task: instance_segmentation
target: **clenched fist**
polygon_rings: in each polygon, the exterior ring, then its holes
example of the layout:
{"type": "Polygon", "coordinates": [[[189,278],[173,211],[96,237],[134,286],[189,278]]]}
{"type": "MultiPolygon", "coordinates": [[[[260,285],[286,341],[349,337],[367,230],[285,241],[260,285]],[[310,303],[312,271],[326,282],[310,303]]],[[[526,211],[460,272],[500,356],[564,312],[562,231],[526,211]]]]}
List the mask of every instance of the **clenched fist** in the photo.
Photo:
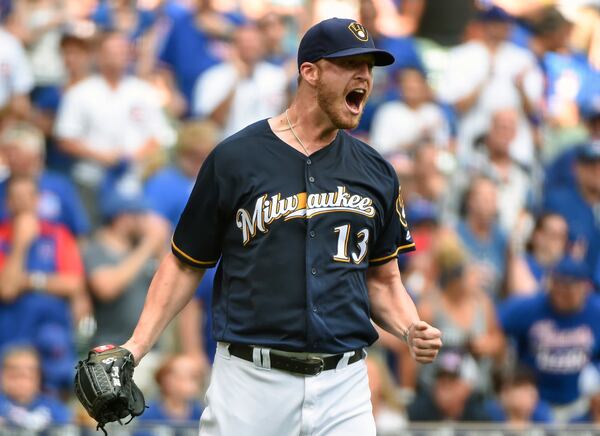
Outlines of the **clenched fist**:
{"type": "Polygon", "coordinates": [[[418,363],[431,363],[436,357],[442,345],[441,332],[436,328],[423,321],[419,321],[409,327],[407,342],[411,354],[418,363]]]}

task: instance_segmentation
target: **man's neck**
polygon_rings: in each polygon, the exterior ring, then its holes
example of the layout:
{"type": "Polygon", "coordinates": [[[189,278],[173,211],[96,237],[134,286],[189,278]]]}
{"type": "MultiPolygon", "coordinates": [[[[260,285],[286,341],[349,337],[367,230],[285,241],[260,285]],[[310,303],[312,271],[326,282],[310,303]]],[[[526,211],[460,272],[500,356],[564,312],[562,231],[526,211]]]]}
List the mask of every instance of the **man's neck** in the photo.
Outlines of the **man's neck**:
{"type": "Polygon", "coordinates": [[[187,418],[189,414],[189,405],[186,400],[169,397],[163,397],[163,404],[165,408],[168,412],[171,417],[182,418],[187,418]]]}
{"type": "Polygon", "coordinates": [[[102,71],[101,74],[104,79],[109,85],[111,88],[116,89],[119,85],[123,77],[123,74],[114,72],[102,71]]]}
{"type": "Polygon", "coordinates": [[[314,96],[310,96],[299,94],[292,103],[288,111],[288,115],[294,132],[311,154],[329,145],[336,137],[339,129],[335,127],[328,116],[323,112],[314,96]]]}
{"type": "Polygon", "coordinates": [[[477,238],[481,240],[488,239],[491,233],[491,228],[487,221],[479,219],[472,217],[467,219],[468,225],[472,232],[477,238]]]}

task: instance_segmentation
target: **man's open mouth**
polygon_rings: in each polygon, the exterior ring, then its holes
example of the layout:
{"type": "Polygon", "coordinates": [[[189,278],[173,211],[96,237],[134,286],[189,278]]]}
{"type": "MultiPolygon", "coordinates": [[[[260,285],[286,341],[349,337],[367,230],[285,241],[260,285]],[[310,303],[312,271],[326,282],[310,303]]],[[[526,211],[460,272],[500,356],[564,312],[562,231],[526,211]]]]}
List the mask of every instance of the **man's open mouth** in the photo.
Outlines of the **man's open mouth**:
{"type": "Polygon", "coordinates": [[[366,98],[367,94],[365,89],[361,88],[355,88],[348,93],[345,98],[347,106],[353,114],[357,115],[360,113],[362,104],[366,98]]]}

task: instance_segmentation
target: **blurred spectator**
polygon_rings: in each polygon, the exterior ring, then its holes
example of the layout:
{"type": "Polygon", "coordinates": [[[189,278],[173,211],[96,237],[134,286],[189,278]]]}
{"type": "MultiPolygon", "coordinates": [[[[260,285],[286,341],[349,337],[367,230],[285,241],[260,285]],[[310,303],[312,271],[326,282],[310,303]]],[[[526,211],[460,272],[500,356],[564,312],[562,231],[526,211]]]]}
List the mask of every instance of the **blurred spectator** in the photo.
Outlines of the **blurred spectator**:
{"type": "Polygon", "coordinates": [[[28,52],[35,80],[36,87],[42,87],[56,85],[63,81],[65,73],[63,64],[59,55],[59,45],[61,37],[61,30],[68,22],[69,18],[61,0],[27,0],[18,2],[17,13],[20,17],[24,41],[28,47],[28,52]]]}
{"type": "Polygon", "coordinates": [[[569,223],[569,241],[575,245],[576,256],[583,256],[592,274],[600,263],[600,217],[599,213],[600,201],[600,142],[596,141],[579,148],[577,152],[575,168],[576,184],[546,191],[544,209],[560,214],[569,223]]]}
{"type": "MultiPolygon", "coordinates": [[[[91,340],[91,346],[107,344],[123,344],[132,333],[144,305],[148,288],[159,261],[166,249],[170,232],[169,224],[161,217],[150,213],[145,199],[140,195],[116,188],[101,201],[101,206],[103,222],[91,241],[85,246],[84,257],[89,289],[93,302],[94,312],[97,328],[91,340]]],[[[135,380],[147,397],[151,397],[156,388],[152,378],[155,369],[162,359],[160,345],[149,353],[149,359],[136,369],[135,380]]]]}
{"type": "Polygon", "coordinates": [[[417,18],[418,26],[416,30],[415,35],[419,38],[425,39],[442,47],[452,47],[460,44],[463,40],[467,26],[476,13],[476,8],[475,1],[471,0],[453,0],[444,2],[440,2],[433,0],[408,0],[408,3],[413,3],[412,10],[417,18]]]}
{"type": "Polygon", "coordinates": [[[176,136],[161,110],[158,97],[151,85],[135,77],[126,75],[126,71],[129,60],[129,43],[124,35],[117,33],[110,33],[103,35],[98,44],[98,61],[99,73],[80,82],[66,92],[61,103],[55,126],[55,133],[63,150],[70,155],[79,160],[73,168],[73,177],[84,189],[84,201],[93,218],[97,210],[96,205],[95,190],[104,174],[103,169],[115,165],[120,162],[129,162],[135,166],[127,172],[135,177],[142,166],[163,147],[172,145],[176,136]]]}
{"type": "MultiPolygon", "coordinates": [[[[439,207],[447,188],[447,176],[449,169],[453,167],[454,162],[451,155],[441,150],[430,142],[424,142],[417,146],[412,156],[412,170],[407,174],[407,178],[403,179],[403,191],[407,190],[407,202],[411,201],[415,198],[420,198],[433,203],[439,207]]],[[[403,173],[399,171],[401,178],[403,173]]],[[[396,155],[393,159],[398,159],[396,155]]],[[[409,156],[409,165],[411,161],[409,156]]]]}
{"type": "Polygon", "coordinates": [[[488,294],[495,301],[502,297],[507,261],[508,246],[506,237],[499,227],[497,220],[498,206],[496,185],[492,180],[483,176],[478,176],[473,178],[469,187],[463,198],[464,217],[460,220],[456,228],[457,232],[466,248],[472,264],[477,268],[481,283],[488,294]]]}
{"type": "Polygon", "coordinates": [[[514,238],[521,234],[526,205],[532,185],[532,181],[527,173],[510,155],[510,145],[515,137],[519,115],[512,109],[504,109],[492,113],[490,128],[480,144],[473,150],[468,161],[463,161],[461,170],[455,172],[449,186],[449,191],[445,198],[452,217],[457,217],[459,207],[458,200],[471,184],[472,178],[478,175],[483,175],[494,181],[497,187],[498,211],[498,223],[502,231],[514,238]]]}
{"type": "Polygon", "coordinates": [[[589,75],[581,89],[578,101],[580,115],[584,122],[587,132],[588,140],[579,144],[575,144],[569,147],[552,160],[546,169],[545,174],[546,178],[544,188],[547,192],[555,188],[563,188],[567,186],[576,184],[575,168],[578,155],[588,142],[600,141],[600,73],[594,73],[589,75]]]}
{"type": "Polygon", "coordinates": [[[60,54],[67,73],[64,82],[54,86],[47,86],[35,89],[32,94],[33,110],[29,119],[47,136],[47,146],[46,161],[49,168],[69,174],[73,160],[58,148],[55,139],[52,135],[55,119],[63,93],[85,78],[90,74],[92,64],[91,47],[91,36],[66,31],[60,38],[60,54]]]}
{"type": "Polygon", "coordinates": [[[395,384],[385,361],[376,354],[370,354],[366,360],[369,384],[371,395],[371,402],[376,425],[377,433],[382,435],[399,434],[407,425],[407,419],[405,416],[402,404],[399,400],[395,384]]]}
{"type": "Polygon", "coordinates": [[[32,89],[34,85],[34,77],[25,51],[20,41],[2,27],[2,22],[0,22],[0,53],[0,122],[4,116],[9,114],[21,117],[26,117],[30,109],[29,93],[32,89]]]}
{"type": "Polygon", "coordinates": [[[482,401],[473,392],[469,381],[465,380],[461,374],[462,362],[462,354],[452,351],[446,351],[439,354],[437,360],[438,364],[433,385],[430,390],[418,393],[414,401],[409,406],[407,410],[411,422],[433,421],[487,421],[488,417],[484,409],[482,401]]]}
{"type": "Polygon", "coordinates": [[[546,287],[549,274],[559,260],[567,254],[568,224],[561,215],[554,213],[542,213],[537,218],[531,235],[527,243],[525,252],[510,261],[508,276],[508,295],[527,294],[532,294],[540,291],[546,287]]]}
{"type": "Polygon", "coordinates": [[[38,432],[46,430],[51,426],[63,425],[71,422],[71,413],[67,407],[56,399],[41,393],[41,375],[40,358],[34,349],[26,346],[16,346],[6,349],[2,355],[0,402],[0,426],[4,425],[24,429],[30,432],[38,432]]]}
{"type": "Polygon", "coordinates": [[[415,36],[420,55],[426,68],[431,85],[436,91],[445,78],[443,73],[448,62],[448,54],[450,49],[463,42],[467,28],[476,12],[476,0],[452,0],[448,1],[424,0],[408,0],[402,2],[402,8],[409,20],[415,23],[415,36]]]}
{"type": "Polygon", "coordinates": [[[417,301],[430,290],[433,289],[437,280],[433,256],[433,247],[438,236],[439,232],[439,213],[437,208],[434,203],[419,197],[415,197],[407,201],[406,206],[406,210],[407,220],[410,224],[412,237],[419,249],[406,257],[406,262],[402,269],[403,282],[412,297],[417,301]]]}
{"type": "MultiPolygon", "coordinates": [[[[90,232],[90,225],[86,211],[73,184],[70,179],[58,173],[46,170],[44,166],[44,139],[41,132],[26,123],[19,123],[6,127],[0,134],[0,150],[4,156],[9,176],[19,176],[30,177],[37,182],[39,193],[38,214],[42,219],[65,225],[73,235],[80,237],[90,232]]],[[[0,220],[6,218],[8,213],[6,202],[7,179],[0,182],[0,220]]]]}
{"type": "Polygon", "coordinates": [[[145,183],[145,195],[149,202],[150,208],[168,220],[174,229],[186,204],[195,182],[199,170],[205,159],[215,146],[219,136],[219,131],[214,123],[207,121],[199,122],[186,122],[181,125],[175,150],[174,162],[151,176],[145,183]]]}
{"type": "Polygon", "coordinates": [[[156,400],[149,402],[149,407],[139,419],[140,423],[164,424],[175,430],[173,436],[181,434],[176,431],[178,425],[188,425],[192,423],[196,424],[202,413],[203,407],[197,399],[200,395],[203,383],[206,376],[193,358],[180,354],[166,358],[155,374],[155,378],[160,390],[160,397],[156,400]]]}
{"type": "Polygon", "coordinates": [[[600,298],[590,293],[589,270],[585,263],[566,257],[558,263],[551,274],[547,291],[525,297],[516,297],[503,304],[500,308],[500,320],[505,333],[514,340],[519,361],[533,370],[537,381],[540,397],[552,405],[555,419],[559,422],[566,422],[582,413],[585,407],[585,399],[580,397],[578,382],[579,376],[584,367],[590,362],[598,363],[600,340],[600,298]]]}
{"type": "Polygon", "coordinates": [[[188,10],[182,10],[173,17],[169,32],[166,37],[159,54],[159,60],[166,74],[171,75],[187,102],[188,114],[191,112],[193,91],[198,76],[221,60],[224,54],[218,51],[216,42],[220,38],[229,38],[233,31],[233,23],[232,19],[215,11],[210,0],[193,0],[188,3],[192,7],[188,10]]]}
{"type": "Polygon", "coordinates": [[[397,98],[397,81],[392,79],[397,71],[407,68],[417,70],[425,74],[425,68],[419,55],[415,41],[407,30],[407,22],[395,24],[391,26],[382,24],[387,22],[392,23],[396,18],[403,22],[404,16],[398,14],[400,8],[391,2],[375,0],[360,0],[359,20],[369,31],[370,35],[373,39],[376,47],[383,49],[393,54],[395,60],[394,65],[373,70],[373,88],[365,107],[357,131],[367,135],[371,129],[374,114],[380,105],[392,97],[397,98]]]}
{"type": "Polygon", "coordinates": [[[199,77],[194,90],[193,113],[197,116],[211,119],[223,128],[222,137],[227,137],[258,120],[273,116],[282,111],[286,103],[287,76],[284,69],[264,61],[265,54],[259,29],[252,23],[247,23],[235,29],[233,47],[230,60],[210,68],[199,77]]]}
{"type": "Polygon", "coordinates": [[[74,238],[64,226],[39,219],[36,213],[38,207],[39,195],[34,179],[24,176],[15,176],[8,180],[6,201],[8,206],[9,218],[0,227],[0,345],[21,340],[40,343],[46,349],[45,330],[52,328],[56,332],[54,340],[61,345],[56,356],[46,356],[56,367],[54,372],[44,374],[46,382],[54,389],[69,387],[72,382],[72,367],[74,360],[73,325],[70,305],[77,301],[83,289],[83,270],[80,255],[74,238]]]}
{"type": "Polygon", "coordinates": [[[552,412],[549,405],[545,401],[540,400],[535,378],[529,369],[523,367],[517,367],[516,369],[503,376],[500,381],[498,400],[492,400],[487,402],[486,407],[487,412],[493,422],[506,422],[511,430],[524,430],[534,423],[548,423],[552,422],[552,412]]]}
{"type": "Polygon", "coordinates": [[[158,217],[147,213],[148,209],[145,199],[136,195],[128,195],[117,190],[104,199],[102,203],[103,224],[85,248],[84,256],[90,291],[94,301],[94,314],[98,326],[92,342],[93,346],[105,344],[119,344],[125,342],[132,332],[144,304],[146,293],[159,258],[166,248],[169,230],[165,221],[158,217]]]}
{"type": "Polygon", "coordinates": [[[451,51],[447,69],[440,84],[439,93],[441,100],[453,105],[459,115],[458,130],[458,155],[460,160],[467,161],[477,138],[487,131],[492,114],[499,109],[514,108],[518,114],[517,134],[511,145],[511,156],[522,164],[528,166],[532,165],[534,157],[534,135],[528,117],[537,117],[543,93],[543,77],[532,54],[508,41],[512,18],[500,8],[494,7],[480,14],[482,38],[462,44],[451,51]]]}
{"type": "Polygon", "coordinates": [[[264,60],[270,63],[286,68],[291,67],[295,74],[295,58],[294,53],[290,53],[285,44],[286,30],[285,17],[274,11],[270,11],[260,18],[257,23],[258,27],[262,34],[265,53],[264,60]]]}
{"type": "Polygon", "coordinates": [[[132,40],[136,40],[149,30],[156,20],[156,16],[154,10],[160,2],[160,0],[133,1],[129,0],[100,0],[91,17],[102,31],[115,31],[125,34],[132,40]]]}
{"type": "Polygon", "coordinates": [[[383,155],[401,151],[408,152],[418,144],[424,141],[429,141],[438,147],[446,149],[450,144],[450,133],[448,123],[439,107],[432,100],[432,96],[423,73],[417,69],[405,68],[396,73],[396,82],[402,101],[392,101],[382,104],[376,111],[371,128],[370,143],[383,155]]]}
{"type": "MultiPolygon", "coordinates": [[[[433,249],[435,264],[438,273],[440,290],[432,290],[421,299],[419,306],[420,318],[437,326],[443,333],[445,348],[459,351],[462,355],[461,367],[464,377],[469,378],[473,390],[479,393],[487,394],[491,393],[491,373],[493,358],[501,355],[504,348],[504,340],[499,328],[493,303],[480,286],[477,274],[468,264],[467,255],[458,237],[450,230],[438,235],[433,249]]],[[[420,388],[428,390],[432,387],[440,361],[435,361],[431,364],[421,367],[418,375],[420,388]]]]}

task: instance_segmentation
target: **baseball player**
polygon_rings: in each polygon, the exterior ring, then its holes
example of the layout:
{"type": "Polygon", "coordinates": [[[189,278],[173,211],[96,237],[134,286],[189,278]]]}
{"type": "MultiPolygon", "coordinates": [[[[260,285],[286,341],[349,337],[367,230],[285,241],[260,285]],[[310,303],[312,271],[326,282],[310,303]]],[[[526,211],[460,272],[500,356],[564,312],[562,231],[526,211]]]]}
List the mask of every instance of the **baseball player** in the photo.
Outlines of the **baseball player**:
{"type": "Polygon", "coordinates": [[[378,338],[373,322],[406,342],[417,362],[431,363],[441,346],[440,331],[420,320],[414,305],[402,283],[396,259],[398,254],[415,249],[404,214],[399,184],[393,168],[372,148],[343,131],[356,127],[373,85],[372,67],[393,64],[393,55],[376,48],[366,28],[352,20],[332,18],[316,24],[303,36],[298,53],[299,84],[296,97],[288,110],[277,116],[251,125],[223,141],[206,159],[172,239],[172,252],[163,260],[150,286],[145,307],[132,337],[124,345],[138,363],[176,313],[190,300],[205,269],[219,264],[213,292],[213,328],[218,347],[200,426],[200,435],[251,436],[322,435],[376,435],[371,408],[364,349],[378,338]]]}

